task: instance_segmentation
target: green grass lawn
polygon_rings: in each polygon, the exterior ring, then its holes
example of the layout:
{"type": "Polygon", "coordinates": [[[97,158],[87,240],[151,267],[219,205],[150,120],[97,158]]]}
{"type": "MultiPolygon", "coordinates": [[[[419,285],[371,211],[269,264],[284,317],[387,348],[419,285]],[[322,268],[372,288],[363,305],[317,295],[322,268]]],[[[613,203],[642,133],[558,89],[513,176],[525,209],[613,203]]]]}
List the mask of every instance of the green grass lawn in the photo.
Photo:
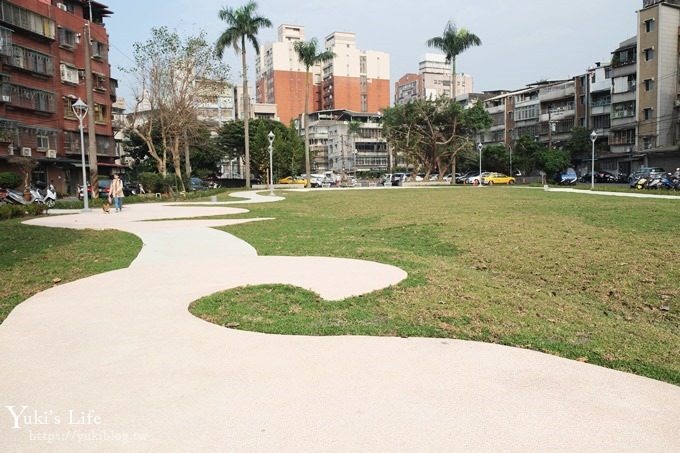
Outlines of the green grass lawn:
{"type": "MultiPolygon", "coordinates": [[[[308,291],[286,286],[257,286],[230,290],[198,300],[189,308],[196,315],[213,322],[242,329],[286,334],[426,336],[477,340],[529,348],[680,384],[680,268],[677,264],[677,233],[680,222],[680,201],[610,197],[548,192],[535,189],[499,187],[485,188],[449,187],[436,189],[338,190],[286,193],[285,202],[243,205],[252,211],[240,217],[273,217],[277,220],[225,227],[232,233],[254,245],[261,255],[313,255],[358,258],[396,265],[409,273],[408,279],[394,287],[341,301],[324,301],[308,291]]],[[[64,282],[128,265],[142,247],[139,239],[126,233],[111,231],[83,231],[33,227],[11,220],[0,222],[0,271],[4,277],[0,290],[0,323],[16,304],[60,280],[64,282]]]]}
{"type": "Polygon", "coordinates": [[[0,286],[0,324],[15,306],[29,297],[54,285],[76,280],[92,275],[125,267],[135,258],[142,246],[141,240],[132,234],[114,231],[76,230],[33,226],[21,224],[22,218],[0,221],[0,271],[2,282],[0,286]]]}
{"type": "Polygon", "coordinates": [[[589,196],[518,188],[460,188],[289,193],[285,202],[250,206],[250,216],[273,217],[277,220],[224,228],[255,246],[261,255],[314,255],[358,258],[396,265],[409,272],[409,278],[395,287],[339,302],[327,302],[302,289],[279,286],[240,288],[209,296],[191,305],[192,312],[209,321],[248,330],[305,335],[382,335],[447,337],[492,342],[534,349],[680,384],[680,268],[677,264],[677,233],[680,222],[680,201],[589,196]]]}

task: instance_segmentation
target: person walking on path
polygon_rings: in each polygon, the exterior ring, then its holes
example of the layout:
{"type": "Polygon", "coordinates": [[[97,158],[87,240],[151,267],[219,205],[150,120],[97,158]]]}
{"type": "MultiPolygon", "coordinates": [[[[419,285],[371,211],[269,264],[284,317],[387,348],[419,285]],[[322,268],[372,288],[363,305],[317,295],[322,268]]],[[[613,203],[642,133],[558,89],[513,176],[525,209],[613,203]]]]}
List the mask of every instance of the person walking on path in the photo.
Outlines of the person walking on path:
{"type": "Polygon", "coordinates": [[[118,174],[114,174],[110,189],[109,199],[113,198],[114,203],[115,207],[115,211],[118,212],[122,210],[122,200],[124,196],[123,189],[123,183],[118,174]]]}

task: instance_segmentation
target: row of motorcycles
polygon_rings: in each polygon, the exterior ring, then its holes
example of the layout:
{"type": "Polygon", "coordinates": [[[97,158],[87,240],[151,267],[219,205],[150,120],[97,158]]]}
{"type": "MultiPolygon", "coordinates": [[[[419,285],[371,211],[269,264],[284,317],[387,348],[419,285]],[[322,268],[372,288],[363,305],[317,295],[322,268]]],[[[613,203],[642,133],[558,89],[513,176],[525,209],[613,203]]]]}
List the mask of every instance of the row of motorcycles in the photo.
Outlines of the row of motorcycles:
{"type": "Polygon", "coordinates": [[[46,188],[41,190],[32,185],[30,186],[29,191],[30,196],[24,196],[24,193],[14,190],[6,188],[0,188],[0,205],[5,204],[27,205],[32,203],[43,204],[50,208],[55,206],[57,198],[57,194],[55,188],[51,183],[46,188]]]}
{"type": "Polygon", "coordinates": [[[643,175],[631,182],[630,186],[639,190],[646,189],[657,189],[676,190],[680,191],[680,171],[676,171],[675,173],[662,173],[643,175]]]}

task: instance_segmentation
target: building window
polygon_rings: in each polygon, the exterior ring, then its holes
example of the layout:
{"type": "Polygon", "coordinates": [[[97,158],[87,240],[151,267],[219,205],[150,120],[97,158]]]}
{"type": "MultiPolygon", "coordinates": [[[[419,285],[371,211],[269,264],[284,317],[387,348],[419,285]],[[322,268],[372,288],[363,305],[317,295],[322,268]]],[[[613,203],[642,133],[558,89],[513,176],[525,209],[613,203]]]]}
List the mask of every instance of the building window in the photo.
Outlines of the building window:
{"type": "Polygon", "coordinates": [[[648,48],[644,50],[644,55],[645,61],[649,61],[653,59],[654,59],[654,49],[652,48],[648,48]]]}
{"type": "Polygon", "coordinates": [[[655,20],[653,19],[649,19],[644,22],[645,32],[649,33],[653,31],[654,31],[655,20]]]}
{"type": "Polygon", "coordinates": [[[68,97],[64,97],[63,99],[64,117],[67,118],[77,119],[72,107],[75,102],[76,102],[76,98],[68,97]]]}
{"type": "Polygon", "coordinates": [[[653,109],[651,108],[646,108],[643,110],[643,114],[644,120],[652,120],[653,118],[653,109]]]}
{"type": "Polygon", "coordinates": [[[107,50],[106,46],[102,43],[97,41],[93,41],[92,44],[92,58],[96,59],[103,60],[107,58],[107,50]]]}
{"type": "Polygon", "coordinates": [[[646,79],[644,82],[645,91],[650,91],[654,89],[654,80],[652,79],[646,79]]]}
{"type": "Polygon", "coordinates": [[[106,123],[107,119],[106,114],[106,106],[102,104],[94,104],[94,109],[95,121],[99,123],[106,123]]]}
{"type": "Polygon", "coordinates": [[[38,131],[37,136],[37,148],[40,150],[44,150],[49,149],[49,137],[46,131],[38,131]]]}
{"type": "Polygon", "coordinates": [[[65,28],[58,28],[59,45],[62,47],[68,49],[74,49],[79,39],[79,35],[77,35],[72,31],[65,28]]]}

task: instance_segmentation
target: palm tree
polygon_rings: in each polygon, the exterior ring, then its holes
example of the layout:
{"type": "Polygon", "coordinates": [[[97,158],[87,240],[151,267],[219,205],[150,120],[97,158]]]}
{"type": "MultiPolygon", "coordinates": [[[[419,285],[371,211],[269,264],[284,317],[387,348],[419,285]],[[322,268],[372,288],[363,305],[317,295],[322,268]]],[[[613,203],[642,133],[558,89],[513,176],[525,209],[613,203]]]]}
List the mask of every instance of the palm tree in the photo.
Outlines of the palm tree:
{"type": "Polygon", "coordinates": [[[272,21],[256,14],[257,4],[251,0],[245,5],[237,9],[225,7],[219,11],[219,18],[227,23],[228,27],[220,36],[216,43],[216,54],[222,58],[225,47],[233,47],[236,53],[241,53],[242,63],[243,92],[242,97],[243,101],[245,148],[245,176],[247,190],[251,187],[249,133],[250,100],[248,90],[246,50],[246,39],[250,42],[257,54],[259,54],[259,43],[256,36],[260,29],[272,26],[272,21]]]}
{"type": "Polygon", "coordinates": [[[445,54],[447,63],[451,63],[452,69],[451,99],[455,97],[456,58],[460,54],[469,48],[474,46],[478,46],[482,44],[481,39],[474,34],[463,28],[458,29],[452,21],[448,21],[446,27],[442,36],[434,37],[425,42],[428,47],[439,49],[445,54]]]}
{"type": "Polygon", "coordinates": [[[335,53],[328,50],[318,53],[317,46],[317,42],[316,38],[312,38],[309,42],[299,41],[295,42],[294,48],[298,56],[299,61],[304,65],[306,70],[305,91],[304,119],[305,133],[305,157],[306,179],[306,187],[310,187],[311,183],[311,169],[309,145],[309,122],[308,111],[310,84],[311,84],[310,75],[310,68],[314,65],[328,61],[335,57],[335,53]]]}

